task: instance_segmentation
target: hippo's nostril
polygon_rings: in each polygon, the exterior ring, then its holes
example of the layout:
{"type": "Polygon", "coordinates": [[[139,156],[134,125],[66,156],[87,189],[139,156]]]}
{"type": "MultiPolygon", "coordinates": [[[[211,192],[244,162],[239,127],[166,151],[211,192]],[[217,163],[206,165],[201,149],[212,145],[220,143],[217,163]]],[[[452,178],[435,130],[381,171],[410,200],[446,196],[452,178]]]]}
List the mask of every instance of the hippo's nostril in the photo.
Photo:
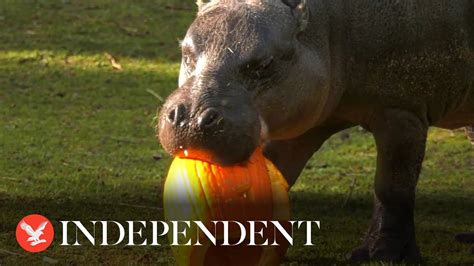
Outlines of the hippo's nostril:
{"type": "Polygon", "coordinates": [[[183,104],[179,104],[179,105],[169,112],[167,119],[170,123],[176,126],[184,120],[186,115],[185,112],[186,112],[186,108],[183,104]]]}
{"type": "Polygon", "coordinates": [[[216,109],[212,108],[211,108],[207,110],[198,118],[198,126],[202,128],[213,126],[221,120],[222,116],[216,109]]]}

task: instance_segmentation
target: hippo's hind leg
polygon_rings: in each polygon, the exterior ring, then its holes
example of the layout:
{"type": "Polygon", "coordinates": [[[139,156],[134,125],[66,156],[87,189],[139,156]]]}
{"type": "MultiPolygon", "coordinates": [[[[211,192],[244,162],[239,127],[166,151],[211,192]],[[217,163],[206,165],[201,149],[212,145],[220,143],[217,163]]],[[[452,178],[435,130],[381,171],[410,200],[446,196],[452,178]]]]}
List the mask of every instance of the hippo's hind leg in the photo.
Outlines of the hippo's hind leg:
{"type": "Polygon", "coordinates": [[[369,129],[373,134],[376,141],[377,151],[377,165],[375,181],[375,201],[372,219],[363,246],[353,251],[351,258],[356,261],[373,259],[387,261],[419,261],[421,257],[416,243],[414,221],[415,191],[424,156],[428,125],[417,116],[407,111],[395,109],[388,109],[376,113],[369,124],[369,129]]]}
{"type": "Polygon", "coordinates": [[[333,134],[350,127],[350,125],[344,123],[342,124],[319,126],[310,130],[301,136],[294,139],[286,140],[279,140],[271,141],[265,144],[264,149],[265,156],[271,160],[277,167],[280,170],[290,186],[294,184],[307,162],[311,157],[323,144],[333,134]]]}
{"type": "MultiPolygon", "coordinates": [[[[455,239],[460,242],[463,243],[465,243],[474,244],[474,233],[470,232],[468,233],[460,233],[455,236],[455,239]]],[[[470,140],[473,147],[474,149],[474,126],[470,126],[472,127],[466,127],[466,131],[467,135],[470,140]]],[[[471,253],[474,254],[474,246],[472,246],[470,250],[471,253]]]]}

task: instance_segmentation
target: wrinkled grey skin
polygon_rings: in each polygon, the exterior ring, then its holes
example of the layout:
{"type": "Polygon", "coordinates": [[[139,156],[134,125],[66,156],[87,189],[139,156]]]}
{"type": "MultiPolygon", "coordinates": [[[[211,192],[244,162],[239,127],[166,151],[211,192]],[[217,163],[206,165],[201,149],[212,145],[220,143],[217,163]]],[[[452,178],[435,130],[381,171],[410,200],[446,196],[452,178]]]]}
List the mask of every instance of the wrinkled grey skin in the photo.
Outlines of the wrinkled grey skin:
{"type": "MultiPolygon", "coordinates": [[[[274,162],[291,184],[295,182],[307,161],[332,134],[360,124],[374,135],[378,151],[373,216],[363,245],[352,252],[353,260],[420,260],[420,254],[416,244],[413,213],[416,187],[424,156],[427,131],[430,126],[450,129],[474,125],[474,0],[468,0],[379,0],[344,1],[340,0],[308,0],[306,4],[300,0],[221,0],[202,5],[183,42],[183,58],[179,87],[170,97],[162,109],[159,130],[160,141],[166,150],[175,155],[189,149],[204,150],[210,160],[225,164],[243,163],[263,138],[265,155],[274,162]]],[[[474,240],[471,234],[463,234],[457,238],[467,242],[474,240]]]]}

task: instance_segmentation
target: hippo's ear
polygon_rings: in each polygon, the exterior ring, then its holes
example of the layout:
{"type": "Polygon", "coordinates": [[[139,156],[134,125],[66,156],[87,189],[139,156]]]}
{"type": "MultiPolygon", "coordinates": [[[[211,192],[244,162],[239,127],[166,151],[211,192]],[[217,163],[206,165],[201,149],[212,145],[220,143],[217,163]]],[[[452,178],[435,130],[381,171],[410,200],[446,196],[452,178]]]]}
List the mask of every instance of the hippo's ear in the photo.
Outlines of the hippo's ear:
{"type": "Polygon", "coordinates": [[[294,16],[297,20],[298,30],[301,31],[305,30],[306,27],[308,23],[309,17],[309,13],[307,5],[307,0],[282,0],[284,4],[285,4],[291,8],[294,16]]]}
{"type": "Polygon", "coordinates": [[[196,4],[198,7],[198,11],[201,11],[206,5],[207,4],[211,1],[209,0],[210,1],[202,0],[196,0],[196,4]]]}

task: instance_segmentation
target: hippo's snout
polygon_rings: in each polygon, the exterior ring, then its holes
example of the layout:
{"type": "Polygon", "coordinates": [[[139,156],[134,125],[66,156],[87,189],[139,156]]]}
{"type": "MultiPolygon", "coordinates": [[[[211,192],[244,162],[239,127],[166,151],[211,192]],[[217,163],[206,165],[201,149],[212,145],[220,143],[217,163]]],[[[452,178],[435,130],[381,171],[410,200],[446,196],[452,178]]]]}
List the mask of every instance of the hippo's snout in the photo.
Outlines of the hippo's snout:
{"type": "Polygon", "coordinates": [[[245,95],[234,95],[225,101],[218,96],[207,97],[206,103],[198,97],[188,97],[188,91],[184,89],[177,89],[167,100],[160,114],[159,129],[159,138],[162,145],[167,152],[174,156],[187,156],[226,165],[241,163],[248,159],[260,141],[260,123],[258,114],[245,95]]]}
{"type": "MultiPolygon", "coordinates": [[[[206,130],[213,127],[217,127],[219,123],[224,119],[221,113],[215,108],[210,108],[201,113],[197,119],[196,124],[198,129],[202,130],[206,130]]],[[[192,122],[190,121],[186,121],[188,116],[189,116],[187,108],[184,104],[179,104],[170,110],[167,117],[166,122],[170,124],[173,128],[180,127],[184,127],[186,122],[192,122]]]]}

